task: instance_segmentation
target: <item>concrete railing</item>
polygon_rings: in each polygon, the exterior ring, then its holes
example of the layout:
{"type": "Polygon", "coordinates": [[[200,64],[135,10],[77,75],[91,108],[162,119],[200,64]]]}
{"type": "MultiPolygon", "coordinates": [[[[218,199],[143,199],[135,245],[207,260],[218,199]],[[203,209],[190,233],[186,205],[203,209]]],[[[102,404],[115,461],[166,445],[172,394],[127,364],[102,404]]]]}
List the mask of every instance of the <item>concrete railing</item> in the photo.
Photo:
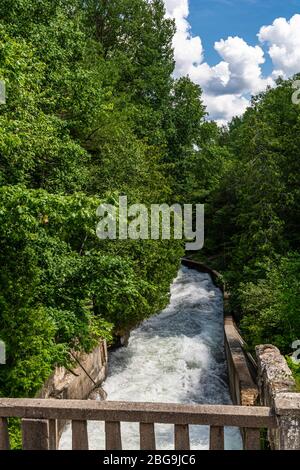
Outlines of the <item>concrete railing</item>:
{"type": "Polygon", "coordinates": [[[139,430],[140,436],[140,448],[144,450],[156,450],[154,423],[174,425],[174,442],[175,450],[190,450],[189,425],[210,425],[210,450],[224,449],[224,426],[232,426],[244,429],[244,448],[250,450],[260,450],[260,432],[262,428],[270,429],[276,427],[276,420],[270,407],[247,407],[216,405],[188,405],[120,402],[101,402],[74,400],[0,399],[0,450],[9,449],[9,436],[7,418],[13,417],[22,419],[22,441],[24,450],[42,450],[57,449],[57,420],[67,420],[72,422],[72,450],[85,450],[89,449],[87,421],[105,421],[105,434],[106,450],[122,450],[121,422],[135,422],[140,424],[139,430]]]}
{"type": "Polygon", "coordinates": [[[258,381],[260,392],[260,401],[262,405],[271,406],[274,410],[277,421],[277,429],[269,430],[268,437],[272,450],[300,450],[300,393],[296,393],[296,386],[295,381],[285,359],[274,345],[261,345],[256,347],[256,351],[258,363],[258,381]]]}

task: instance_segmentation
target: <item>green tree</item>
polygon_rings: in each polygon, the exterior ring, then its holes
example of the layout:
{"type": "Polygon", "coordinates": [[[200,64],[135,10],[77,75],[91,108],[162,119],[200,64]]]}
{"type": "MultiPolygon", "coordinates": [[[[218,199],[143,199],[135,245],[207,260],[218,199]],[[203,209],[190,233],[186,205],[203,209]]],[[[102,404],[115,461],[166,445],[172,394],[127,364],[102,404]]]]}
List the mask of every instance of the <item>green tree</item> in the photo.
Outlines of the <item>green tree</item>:
{"type": "Polygon", "coordinates": [[[0,370],[0,394],[10,396],[33,396],[56,364],[69,364],[69,350],[90,351],[102,336],[110,340],[165,306],[168,300],[169,286],[176,273],[183,250],[181,242],[155,241],[128,242],[100,241],[96,236],[96,210],[100,203],[117,201],[120,194],[126,194],[130,202],[165,202],[173,194],[164,158],[168,150],[168,107],[172,100],[174,59],[172,48],[173,22],[165,18],[163,1],[148,2],[144,0],[103,2],[68,0],[17,0],[12,3],[5,0],[0,4],[0,78],[6,81],[7,103],[0,107],[0,259],[3,269],[0,275],[0,336],[7,342],[8,364],[0,370]]]}

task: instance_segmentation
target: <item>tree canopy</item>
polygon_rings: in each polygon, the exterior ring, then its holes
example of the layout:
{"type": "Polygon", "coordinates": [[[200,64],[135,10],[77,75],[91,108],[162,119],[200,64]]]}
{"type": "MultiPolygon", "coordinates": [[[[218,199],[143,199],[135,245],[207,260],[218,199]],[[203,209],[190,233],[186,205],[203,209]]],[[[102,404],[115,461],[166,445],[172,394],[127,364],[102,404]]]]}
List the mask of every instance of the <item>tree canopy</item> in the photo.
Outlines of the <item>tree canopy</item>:
{"type": "Polygon", "coordinates": [[[102,336],[110,341],[166,305],[171,281],[175,276],[184,252],[182,241],[153,240],[125,241],[99,240],[96,236],[96,209],[102,203],[116,204],[120,195],[127,195],[129,203],[204,203],[206,207],[206,246],[199,256],[222,272],[232,293],[231,306],[251,347],[260,342],[273,342],[287,354],[291,352],[290,342],[300,338],[299,309],[300,106],[292,103],[292,80],[278,80],[277,86],[254,97],[246,113],[221,129],[207,118],[201,89],[186,76],[175,80],[172,41],[175,30],[174,22],[166,17],[163,0],[2,0],[0,6],[0,79],[6,82],[7,102],[0,107],[0,334],[7,346],[7,365],[0,368],[0,394],[8,396],[34,396],[56,364],[69,365],[69,350],[90,351],[102,336]]]}
{"type": "Polygon", "coordinates": [[[0,106],[0,242],[1,246],[0,303],[0,335],[7,345],[7,365],[0,369],[0,389],[3,396],[33,396],[56,364],[69,364],[69,349],[90,351],[101,336],[110,340],[165,306],[168,300],[170,283],[176,274],[184,250],[181,241],[100,241],[96,236],[96,210],[100,203],[114,203],[120,194],[126,194],[129,203],[140,202],[147,204],[169,202],[176,198],[174,180],[170,174],[170,165],[179,165],[177,143],[183,134],[184,120],[192,110],[190,130],[182,145],[187,155],[191,151],[204,115],[204,109],[199,100],[200,90],[187,79],[176,81],[172,76],[174,65],[172,40],[175,29],[173,21],[165,18],[163,1],[127,0],[17,0],[12,4],[5,0],[0,4],[0,78],[6,82],[7,103],[0,106]]]}

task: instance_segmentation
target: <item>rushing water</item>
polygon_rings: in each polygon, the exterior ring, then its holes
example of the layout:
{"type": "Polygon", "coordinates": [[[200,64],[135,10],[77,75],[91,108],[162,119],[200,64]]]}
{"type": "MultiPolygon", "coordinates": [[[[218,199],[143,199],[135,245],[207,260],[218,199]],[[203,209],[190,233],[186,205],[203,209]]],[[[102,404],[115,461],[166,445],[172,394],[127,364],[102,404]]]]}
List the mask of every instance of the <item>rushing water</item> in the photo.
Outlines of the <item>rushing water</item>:
{"type": "MultiPolygon", "coordinates": [[[[144,322],[132,332],[128,347],[119,349],[111,353],[109,359],[109,374],[103,386],[108,395],[108,400],[117,401],[152,402],[202,404],[231,404],[227,382],[223,332],[223,303],[221,291],[215,287],[209,275],[186,268],[182,268],[172,286],[170,303],[167,308],[157,315],[144,322]]],[[[174,449],[173,425],[155,425],[157,449],[174,449]]],[[[190,426],[191,449],[207,449],[209,444],[209,431],[207,426],[190,426]]],[[[122,423],[122,440],[124,449],[133,450],[139,448],[138,424],[130,424],[122,423]]],[[[90,449],[104,449],[104,423],[88,422],[90,449]]],[[[225,428],[225,449],[241,449],[240,432],[234,428],[225,428]]],[[[61,437],[61,449],[70,448],[71,436],[70,426],[61,437]]]]}

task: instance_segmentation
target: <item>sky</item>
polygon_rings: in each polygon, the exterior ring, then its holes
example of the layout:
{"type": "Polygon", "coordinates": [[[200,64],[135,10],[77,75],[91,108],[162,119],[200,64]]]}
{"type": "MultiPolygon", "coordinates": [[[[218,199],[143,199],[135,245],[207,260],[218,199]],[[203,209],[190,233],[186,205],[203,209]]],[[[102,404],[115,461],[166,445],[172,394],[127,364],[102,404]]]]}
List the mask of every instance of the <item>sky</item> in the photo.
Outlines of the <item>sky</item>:
{"type": "Polygon", "coordinates": [[[173,43],[176,63],[175,77],[189,75],[191,79],[202,87],[203,99],[211,118],[222,124],[228,122],[233,116],[242,114],[248,106],[251,96],[265,89],[269,85],[274,87],[277,76],[289,77],[300,71],[300,0],[164,0],[168,16],[175,19],[177,30],[173,43]]]}

